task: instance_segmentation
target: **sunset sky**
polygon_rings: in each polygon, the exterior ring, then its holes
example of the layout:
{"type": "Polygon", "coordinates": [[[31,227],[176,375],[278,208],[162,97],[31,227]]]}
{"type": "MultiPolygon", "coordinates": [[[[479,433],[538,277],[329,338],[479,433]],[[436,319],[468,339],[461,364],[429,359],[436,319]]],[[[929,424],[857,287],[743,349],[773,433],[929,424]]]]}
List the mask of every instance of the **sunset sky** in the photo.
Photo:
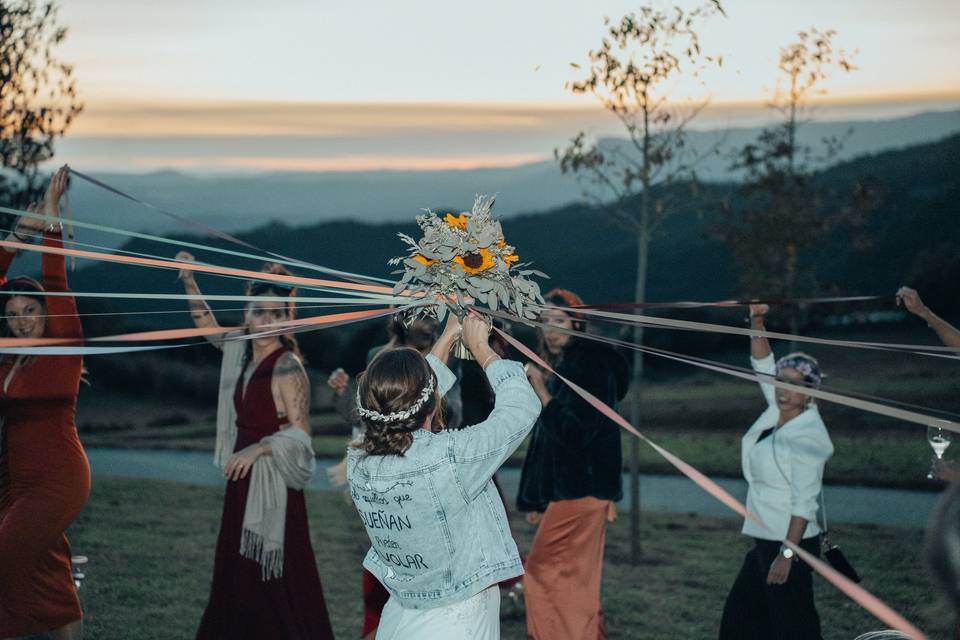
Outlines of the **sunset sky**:
{"type": "MultiPolygon", "coordinates": [[[[598,135],[616,133],[616,124],[585,98],[572,97],[563,86],[579,73],[569,63],[582,63],[604,34],[603,16],[617,17],[639,5],[622,0],[442,1],[438,0],[345,2],[278,0],[269,3],[244,0],[70,0],[62,5],[60,19],[71,30],[61,55],[75,65],[86,109],[60,151],[98,168],[290,169],[443,168],[514,164],[548,156],[552,148],[583,127],[598,135]],[[223,139],[222,150],[210,138],[223,139]]],[[[712,18],[702,31],[703,49],[724,55],[725,65],[705,78],[706,88],[688,82],[677,85],[675,95],[711,99],[713,105],[700,121],[702,128],[756,124],[766,117],[762,104],[775,79],[777,50],[808,26],[836,29],[838,46],[856,53],[857,72],[830,80],[828,103],[818,111],[821,118],[876,118],[960,107],[960,1],[878,2],[874,0],[726,0],[727,18],[712,18]]]]}

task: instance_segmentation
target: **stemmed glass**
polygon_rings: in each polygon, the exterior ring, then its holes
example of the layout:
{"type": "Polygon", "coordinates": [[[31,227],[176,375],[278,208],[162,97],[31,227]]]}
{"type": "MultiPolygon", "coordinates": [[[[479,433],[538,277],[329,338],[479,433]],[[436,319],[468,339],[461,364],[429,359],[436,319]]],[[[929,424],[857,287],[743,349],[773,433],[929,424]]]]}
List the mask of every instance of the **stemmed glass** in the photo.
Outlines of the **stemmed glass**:
{"type": "Polygon", "coordinates": [[[927,432],[927,439],[935,454],[931,461],[931,466],[927,476],[928,479],[935,479],[937,462],[942,459],[946,450],[952,442],[952,433],[945,429],[933,426],[929,426],[927,432]]]}

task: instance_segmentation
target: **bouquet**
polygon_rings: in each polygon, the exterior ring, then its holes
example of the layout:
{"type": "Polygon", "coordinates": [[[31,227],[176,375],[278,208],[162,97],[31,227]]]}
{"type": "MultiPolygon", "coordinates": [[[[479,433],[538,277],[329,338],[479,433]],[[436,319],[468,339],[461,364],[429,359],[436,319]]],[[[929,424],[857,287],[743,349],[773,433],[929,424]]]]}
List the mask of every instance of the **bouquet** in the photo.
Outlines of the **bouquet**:
{"type": "Polygon", "coordinates": [[[394,288],[395,296],[401,293],[423,297],[428,300],[419,313],[429,313],[442,321],[450,310],[462,318],[467,305],[481,303],[495,311],[501,308],[521,318],[535,319],[538,313],[533,306],[544,303],[539,285],[529,277],[548,278],[543,272],[527,268],[530,263],[521,263],[515,248],[506,242],[500,223],[490,214],[496,197],[479,195],[470,212],[448,213],[442,217],[430,210],[415,218],[423,236],[418,240],[402,233],[398,235],[408,247],[408,254],[390,259],[389,264],[403,267],[393,273],[402,275],[394,288]]]}

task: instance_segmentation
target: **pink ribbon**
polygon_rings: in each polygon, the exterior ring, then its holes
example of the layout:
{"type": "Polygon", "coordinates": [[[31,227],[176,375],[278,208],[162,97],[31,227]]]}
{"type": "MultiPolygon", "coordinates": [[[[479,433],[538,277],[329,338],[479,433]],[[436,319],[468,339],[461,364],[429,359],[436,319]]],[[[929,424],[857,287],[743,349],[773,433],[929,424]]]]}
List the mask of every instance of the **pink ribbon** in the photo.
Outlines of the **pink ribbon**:
{"type": "MultiPolygon", "coordinates": [[[[131,333],[97,337],[84,340],[76,338],[0,338],[0,347],[23,347],[73,345],[94,342],[151,342],[220,335],[239,330],[239,327],[209,327],[174,329],[131,333]]],[[[372,309],[311,317],[264,325],[264,331],[245,338],[258,337],[267,337],[291,332],[297,329],[362,320],[397,313],[400,309],[372,309]]]]}
{"type": "Polygon", "coordinates": [[[100,252],[40,245],[32,245],[0,240],[0,247],[18,250],[26,250],[112,262],[178,270],[237,276],[254,280],[278,282],[290,285],[315,286],[385,294],[392,294],[392,288],[380,285],[360,284],[280,274],[275,274],[249,270],[139,257],[118,255],[100,252]]]}
{"type": "MultiPolygon", "coordinates": [[[[534,352],[513,337],[495,327],[495,331],[522,354],[546,370],[554,374],[576,393],[602,414],[649,445],[669,462],[706,492],[743,517],[749,518],[763,527],[769,529],[756,515],[748,511],[746,507],[703,473],[646,437],[609,406],[584,389],[559,374],[534,352]]],[[[859,605],[890,627],[898,630],[917,640],[927,640],[927,636],[878,598],[836,571],[830,566],[786,539],[784,543],[792,549],[823,577],[859,605]]]]}

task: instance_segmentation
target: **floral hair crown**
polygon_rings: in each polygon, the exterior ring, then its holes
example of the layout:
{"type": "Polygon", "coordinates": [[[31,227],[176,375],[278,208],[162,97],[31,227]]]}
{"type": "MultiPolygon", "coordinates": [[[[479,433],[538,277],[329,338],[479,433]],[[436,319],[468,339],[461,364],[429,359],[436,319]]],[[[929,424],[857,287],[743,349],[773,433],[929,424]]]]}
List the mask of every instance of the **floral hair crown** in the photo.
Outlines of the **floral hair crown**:
{"type": "Polygon", "coordinates": [[[776,362],[776,368],[778,373],[786,368],[792,368],[797,370],[803,377],[805,383],[817,386],[821,383],[823,376],[818,363],[814,358],[802,353],[793,353],[783,357],[776,362]]]}
{"type": "Polygon", "coordinates": [[[387,423],[396,422],[409,419],[421,411],[424,405],[434,392],[435,388],[435,378],[432,374],[416,401],[404,411],[396,412],[385,414],[372,410],[364,408],[360,399],[360,391],[359,386],[357,392],[357,406],[360,417],[371,421],[387,423]]]}

